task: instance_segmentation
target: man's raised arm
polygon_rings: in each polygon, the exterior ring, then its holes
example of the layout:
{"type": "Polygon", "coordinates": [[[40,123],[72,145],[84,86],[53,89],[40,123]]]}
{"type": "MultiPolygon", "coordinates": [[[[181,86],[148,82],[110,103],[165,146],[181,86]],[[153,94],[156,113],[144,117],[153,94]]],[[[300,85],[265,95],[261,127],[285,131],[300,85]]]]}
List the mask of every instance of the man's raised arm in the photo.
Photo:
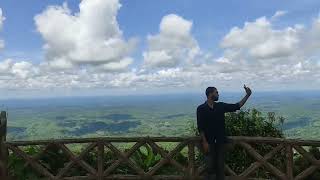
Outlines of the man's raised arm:
{"type": "Polygon", "coordinates": [[[246,102],[249,97],[250,97],[251,93],[252,93],[250,88],[245,86],[244,84],[244,88],[246,92],[245,98],[244,96],[242,100],[238,102],[240,107],[242,107],[246,102]]]}

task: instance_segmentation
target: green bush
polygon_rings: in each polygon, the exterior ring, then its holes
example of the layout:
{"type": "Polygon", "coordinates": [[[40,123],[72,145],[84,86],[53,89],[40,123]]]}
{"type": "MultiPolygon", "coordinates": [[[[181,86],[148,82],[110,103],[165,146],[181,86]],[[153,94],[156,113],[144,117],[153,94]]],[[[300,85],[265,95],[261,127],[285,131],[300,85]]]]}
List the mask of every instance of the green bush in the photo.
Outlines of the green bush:
{"type": "MultiPolygon", "coordinates": [[[[258,136],[263,137],[273,137],[282,138],[284,137],[282,132],[279,128],[283,122],[284,117],[276,117],[274,112],[270,112],[266,114],[268,115],[264,115],[259,111],[255,109],[250,110],[240,111],[237,113],[230,113],[226,114],[226,127],[227,135],[232,136],[243,136],[254,137],[258,136]]],[[[231,152],[227,152],[226,159],[227,164],[237,173],[241,173],[255,161],[244,148],[239,146],[235,146],[231,152]]],[[[282,170],[282,172],[286,172],[285,169],[285,154],[284,149],[275,155],[268,161],[276,167],[282,170]]],[[[272,145],[270,144],[254,143],[249,143],[257,152],[263,156],[272,150],[272,149],[279,144],[272,145]]],[[[257,170],[252,176],[255,177],[268,178],[272,178],[267,171],[267,170],[262,167],[257,170]]]]}

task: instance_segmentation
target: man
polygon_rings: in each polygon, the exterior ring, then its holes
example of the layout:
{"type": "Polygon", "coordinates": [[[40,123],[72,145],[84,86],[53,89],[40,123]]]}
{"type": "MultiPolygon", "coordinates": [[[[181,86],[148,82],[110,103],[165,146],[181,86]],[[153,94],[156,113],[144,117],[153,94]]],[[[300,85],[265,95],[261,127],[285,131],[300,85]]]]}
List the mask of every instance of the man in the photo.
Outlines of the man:
{"type": "Polygon", "coordinates": [[[215,172],[217,180],[224,180],[225,175],[224,174],[224,153],[225,155],[224,148],[225,144],[228,143],[228,140],[225,133],[225,112],[234,112],[242,107],[250,96],[252,92],[250,88],[244,85],[244,88],[247,94],[239,102],[234,104],[230,104],[222,102],[216,102],[219,98],[218,90],[214,87],[207,87],[206,92],[207,100],[202,104],[198,106],[197,111],[197,122],[198,130],[200,134],[205,155],[208,155],[209,161],[207,165],[208,169],[209,176],[206,178],[210,178],[215,172]]]}

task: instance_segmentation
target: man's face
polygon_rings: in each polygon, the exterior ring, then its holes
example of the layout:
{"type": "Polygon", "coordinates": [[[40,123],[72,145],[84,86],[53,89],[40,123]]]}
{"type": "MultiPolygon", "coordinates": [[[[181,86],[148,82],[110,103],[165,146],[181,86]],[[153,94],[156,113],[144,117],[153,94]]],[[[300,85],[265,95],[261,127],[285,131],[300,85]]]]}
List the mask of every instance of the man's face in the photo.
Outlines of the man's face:
{"type": "Polygon", "coordinates": [[[217,89],[216,89],[209,95],[211,95],[210,98],[214,101],[218,101],[219,97],[219,94],[217,89]]]}

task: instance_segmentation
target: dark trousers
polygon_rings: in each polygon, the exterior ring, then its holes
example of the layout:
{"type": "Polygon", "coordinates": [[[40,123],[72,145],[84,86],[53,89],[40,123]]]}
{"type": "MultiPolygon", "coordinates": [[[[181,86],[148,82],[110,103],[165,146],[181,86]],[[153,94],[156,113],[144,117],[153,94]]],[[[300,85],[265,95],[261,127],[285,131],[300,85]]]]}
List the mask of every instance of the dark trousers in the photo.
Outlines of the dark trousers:
{"type": "Polygon", "coordinates": [[[208,175],[205,179],[206,180],[224,180],[225,178],[224,172],[225,154],[225,144],[223,143],[212,143],[214,144],[209,144],[209,152],[205,157],[206,167],[208,175]]]}

